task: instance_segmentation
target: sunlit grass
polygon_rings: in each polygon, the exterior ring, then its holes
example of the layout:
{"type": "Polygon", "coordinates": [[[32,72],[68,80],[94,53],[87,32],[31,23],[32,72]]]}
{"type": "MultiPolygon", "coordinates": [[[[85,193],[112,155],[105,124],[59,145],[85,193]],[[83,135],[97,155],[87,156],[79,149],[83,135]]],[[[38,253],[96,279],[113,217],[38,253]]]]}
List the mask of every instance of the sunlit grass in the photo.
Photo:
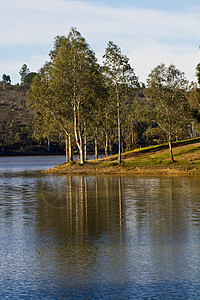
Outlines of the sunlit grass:
{"type": "Polygon", "coordinates": [[[82,165],[78,162],[68,163],[62,164],[46,172],[65,174],[113,174],[143,174],[141,173],[150,174],[160,174],[162,175],[170,173],[179,174],[200,174],[200,138],[197,139],[187,140],[174,143],[173,146],[173,151],[175,162],[171,163],[170,155],[167,142],[166,144],[137,149],[124,153],[123,152],[121,165],[118,162],[118,155],[102,159],[96,160],[88,161],[82,165]]]}

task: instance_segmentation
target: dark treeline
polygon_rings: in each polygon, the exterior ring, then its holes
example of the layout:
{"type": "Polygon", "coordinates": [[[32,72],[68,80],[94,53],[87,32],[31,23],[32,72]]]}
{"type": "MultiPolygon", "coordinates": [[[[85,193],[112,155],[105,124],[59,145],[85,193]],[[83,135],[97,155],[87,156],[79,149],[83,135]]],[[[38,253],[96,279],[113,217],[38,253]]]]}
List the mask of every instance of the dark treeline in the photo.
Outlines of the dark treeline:
{"type": "Polygon", "coordinates": [[[133,149],[159,143],[168,142],[172,162],[174,161],[172,149],[172,141],[199,136],[200,108],[200,65],[196,66],[198,83],[189,83],[184,74],[173,65],[167,66],[162,63],[153,69],[148,77],[146,86],[140,82],[129,62],[128,58],[114,42],[109,42],[103,56],[103,63],[101,67],[98,63],[95,54],[90,48],[86,41],[76,29],[72,28],[67,37],[59,36],[55,38],[53,50],[49,54],[50,60],[44,64],[37,74],[28,70],[27,65],[23,65],[20,71],[22,85],[12,86],[10,78],[6,74],[0,86],[1,115],[0,126],[0,139],[3,152],[5,146],[17,144],[18,146],[43,144],[50,150],[52,143],[58,149],[65,148],[66,154],[66,161],[73,161],[73,153],[78,154],[81,165],[87,158],[87,154],[93,152],[97,159],[99,151],[104,152],[106,156],[110,154],[118,153],[118,161],[121,162],[121,153],[133,149]],[[13,101],[9,102],[5,96],[12,92],[18,93],[17,102],[13,108],[13,101]]]}

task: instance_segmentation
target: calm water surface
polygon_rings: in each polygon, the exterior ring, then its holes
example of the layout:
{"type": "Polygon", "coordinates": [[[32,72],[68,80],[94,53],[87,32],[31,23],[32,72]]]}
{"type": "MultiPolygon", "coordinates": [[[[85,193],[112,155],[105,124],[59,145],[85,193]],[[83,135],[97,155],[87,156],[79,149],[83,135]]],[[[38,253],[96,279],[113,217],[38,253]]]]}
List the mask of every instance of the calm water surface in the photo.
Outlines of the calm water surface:
{"type": "Polygon", "coordinates": [[[45,169],[63,162],[65,157],[48,157],[0,157],[0,299],[200,299],[200,177],[163,177],[55,176],[42,174],[38,170],[45,169]]]}

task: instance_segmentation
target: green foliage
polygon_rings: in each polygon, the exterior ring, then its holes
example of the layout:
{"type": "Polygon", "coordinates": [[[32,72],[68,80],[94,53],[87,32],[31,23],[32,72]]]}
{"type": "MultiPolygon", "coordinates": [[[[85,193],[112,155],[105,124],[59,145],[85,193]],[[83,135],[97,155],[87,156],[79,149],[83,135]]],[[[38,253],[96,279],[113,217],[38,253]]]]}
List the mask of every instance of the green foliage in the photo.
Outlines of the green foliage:
{"type": "Polygon", "coordinates": [[[138,87],[138,79],[134,72],[133,68],[129,65],[129,60],[126,55],[123,55],[120,48],[113,42],[109,41],[103,57],[104,61],[104,73],[108,80],[109,81],[115,85],[113,86],[119,86],[119,85],[123,86],[127,89],[128,87],[132,88],[134,87],[138,87]]]}
{"type": "Polygon", "coordinates": [[[73,131],[76,144],[80,152],[81,162],[83,162],[83,135],[87,126],[92,123],[95,118],[97,110],[100,110],[99,106],[101,102],[97,100],[103,97],[104,89],[101,71],[96,59],[94,53],[79,32],[73,27],[66,38],[65,36],[55,38],[54,48],[50,53],[50,62],[44,65],[34,79],[29,92],[29,105],[34,111],[36,119],[40,122],[41,118],[44,125],[43,135],[48,134],[56,129],[60,128],[59,130],[67,136],[70,136],[73,131]]]}
{"type": "Polygon", "coordinates": [[[179,136],[182,131],[185,125],[187,128],[187,123],[189,123],[188,112],[189,108],[188,101],[186,97],[186,91],[188,83],[184,75],[184,73],[179,70],[173,65],[166,67],[163,63],[154,68],[149,75],[147,81],[147,86],[146,95],[150,102],[150,111],[152,122],[156,122],[163,131],[167,134],[169,143],[169,148],[172,162],[174,162],[172,150],[171,143],[173,136],[179,136]]]}
{"type": "Polygon", "coordinates": [[[11,84],[11,82],[10,75],[3,74],[2,76],[3,82],[3,87],[7,87],[6,86],[11,84]]]}
{"type": "MultiPolygon", "coordinates": [[[[152,70],[147,80],[147,87],[139,85],[138,79],[127,57],[115,43],[110,41],[105,50],[102,67],[98,64],[94,53],[76,28],[72,28],[67,36],[59,36],[55,38],[53,49],[50,53],[50,60],[39,70],[38,74],[29,72],[27,65],[23,65],[20,71],[21,79],[23,86],[31,86],[28,95],[30,108],[33,112],[35,118],[34,133],[37,138],[47,138],[61,135],[64,139],[73,135],[73,141],[78,148],[80,157],[83,163],[83,144],[87,137],[91,149],[94,138],[107,154],[109,145],[114,145],[121,155],[121,147],[125,150],[147,145],[151,143],[155,144],[166,141],[166,137],[170,140],[185,138],[194,131],[193,124],[199,117],[200,111],[198,106],[200,102],[199,91],[196,86],[188,92],[188,83],[183,73],[173,65],[166,67],[163,63],[152,70]]],[[[200,71],[200,66],[197,65],[197,78],[200,71]]]]}
{"type": "Polygon", "coordinates": [[[24,78],[24,82],[23,80],[24,85],[28,88],[30,88],[31,84],[32,84],[33,80],[37,73],[35,72],[32,72],[28,73],[24,78]]]}
{"type": "Polygon", "coordinates": [[[199,63],[196,68],[196,75],[197,79],[199,85],[200,83],[200,63],[199,63]]]}
{"type": "Polygon", "coordinates": [[[191,133],[193,137],[194,137],[200,133],[200,90],[197,84],[193,82],[192,82],[189,87],[188,100],[190,105],[191,115],[191,133]]]}
{"type": "Polygon", "coordinates": [[[116,109],[115,110],[114,114],[117,121],[118,135],[118,158],[119,164],[121,161],[121,156],[122,136],[121,134],[122,124],[126,114],[126,104],[128,100],[128,93],[135,88],[139,87],[138,79],[135,74],[133,69],[130,65],[127,56],[123,55],[120,48],[117,45],[110,41],[108,44],[103,57],[104,61],[103,62],[104,64],[103,71],[106,78],[109,95],[109,100],[112,104],[112,109],[116,109]]]}
{"type": "Polygon", "coordinates": [[[157,123],[160,127],[168,135],[176,135],[180,132],[183,127],[187,122],[189,107],[186,95],[186,91],[188,82],[183,74],[180,70],[176,69],[174,65],[166,67],[163,63],[152,70],[148,77],[147,82],[147,88],[145,94],[149,101],[149,105],[150,115],[151,119],[157,123]]]}
{"type": "Polygon", "coordinates": [[[23,85],[25,80],[25,78],[29,73],[30,72],[26,64],[23,64],[19,72],[19,73],[21,76],[21,85],[23,85]]]}

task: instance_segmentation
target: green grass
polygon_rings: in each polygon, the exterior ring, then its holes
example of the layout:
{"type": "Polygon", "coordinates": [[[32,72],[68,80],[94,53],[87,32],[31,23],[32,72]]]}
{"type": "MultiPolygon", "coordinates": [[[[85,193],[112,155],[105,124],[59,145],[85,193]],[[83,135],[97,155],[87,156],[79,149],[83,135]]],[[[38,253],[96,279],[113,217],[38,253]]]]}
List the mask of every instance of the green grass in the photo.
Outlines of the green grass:
{"type": "Polygon", "coordinates": [[[173,164],[171,161],[167,142],[166,144],[165,144],[138,149],[136,149],[122,154],[122,163],[118,164],[118,155],[102,159],[96,160],[88,161],[83,165],[77,162],[63,164],[48,171],[47,172],[62,174],[144,174],[158,174],[162,175],[170,173],[190,175],[191,174],[200,174],[200,146],[196,143],[200,143],[200,138],[185,140],[173,144],[173,150],[175,161],[173,164]]]}

